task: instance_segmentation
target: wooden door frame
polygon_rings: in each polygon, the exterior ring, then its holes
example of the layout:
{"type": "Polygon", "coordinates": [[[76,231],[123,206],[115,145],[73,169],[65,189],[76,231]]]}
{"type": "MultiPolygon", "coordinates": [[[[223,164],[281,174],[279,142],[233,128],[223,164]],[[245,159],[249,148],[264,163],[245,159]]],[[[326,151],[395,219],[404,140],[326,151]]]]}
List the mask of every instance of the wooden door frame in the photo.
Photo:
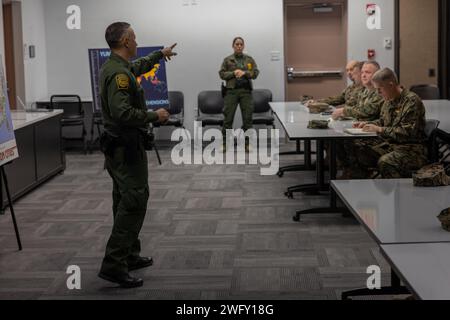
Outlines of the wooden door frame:
{"type": "MultiPolygon", "coordinates": [[[[285,99],[287,101],[288,93],[287,61],[288,45],[286,37],[287,29],[287,8],[290,6],[301,6],[308,3],[312,5],[317,2],[310,0],[303,2],[305,3],[299,2],[295,2],[291,0],[283,0],[283,32],[284,54],[284,60],[283,73],[284,75],[285,99]]],[[[348,0],[340,0],[332,2],[338,2],[342,3],[343,12],[345,12],[345,16],[348,20],[348,0]]],[[[348,59],[348,42],[349,44],[348,37],[348,32],[349,26],[348,21],[345,23],[346,27],[346,35],[345,39],[346,43],[346,60],[348,59]]],[[[346,61],[345,64],[348,62],[346,61]]]]}
{"type": "MultiPolygon", "coordinates": [[[[449,90],[450,82],[450,74],[449,70],[450,64],[450,32],[448,31],[450,27],[450,0],[438,0],[438,14],[439,18],[438,25],[438,42],[439,40],[438,49],[438,85],[440,89],[442,99],[450,99],[450,94],[449,90]]],[[[400,0],[395,0],[395,34],[397,40],[395,44],[395,69],[400,81],[401,77],[400,62],[400,0]]]]}
{"type": "Polygon", "coordinates": [[[395,38],[397,39],[394,46],[395,48],[395,71],[400,82],[401,81],[400,64],[400,0],[395,0],[394,7],[394,15],[395,19],[394,26],[395,38]]]}
{"type": "Polygon", "coordinates": [[[450,87],[450,73],[448,69],[450,66],[450,33],[448,29],[450,28],[450,0],[439,0],[439,50],[439,66],[438,77],[439,85],[441,92],[441,98],[446,99],[450,98],[449,85],[450,87]]]}
{"type": "Polygon", "coordinates": [[[4,42],[5,56],[4,55],[5,63],[5,68],[4,72],[8,90],[7,92],[11,109],[16,109],[16,86],[15,67],[15,63],[14,48],[12,44],[14,40],[13,37],[13,22],[12,3],[7,3],[2,5],[3,11],[4,42]]]}

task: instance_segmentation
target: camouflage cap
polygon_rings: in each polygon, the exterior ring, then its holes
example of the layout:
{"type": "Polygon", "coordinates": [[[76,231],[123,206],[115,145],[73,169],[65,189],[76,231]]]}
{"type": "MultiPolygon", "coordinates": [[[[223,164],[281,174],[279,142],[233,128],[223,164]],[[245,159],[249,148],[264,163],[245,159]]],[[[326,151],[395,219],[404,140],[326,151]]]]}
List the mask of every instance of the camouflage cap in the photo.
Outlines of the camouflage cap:
{"type": "Polygon", "coordinates": [[[424,167],[414,174],[413,175],[414,186],[419,187],[431,187],[450,186],[450,177],[446,173],[444,166],[441,164],[433,164],[424,167]]]}
{"type": "Polygon", "coordinates": [[[443,210],[438,217],[438,218],[442,224],[443,229],[450,232],[450,208],[443,210]]]}
{"type": "Polygon", "coordinates": [[[330,111],[330,109],[331,109],[329,105],[325,103],[310,103],[308,107],[310,111],[310,113],[315,114],[321,114],[319,113],[330,111]]]}
{"type": "Polygon", "coordinates": [[[328,129],[329,127],[329,122],[325,120],[311,120],[308,125],[308,129],[328,129]]]}
{"type": "Polygon", "coordinates": [[[305,103],[314,99],[312,96],[306,95],[302,95],[304,96],[300,97],[300,101],[302,104],[306,104],[305,103]]]}

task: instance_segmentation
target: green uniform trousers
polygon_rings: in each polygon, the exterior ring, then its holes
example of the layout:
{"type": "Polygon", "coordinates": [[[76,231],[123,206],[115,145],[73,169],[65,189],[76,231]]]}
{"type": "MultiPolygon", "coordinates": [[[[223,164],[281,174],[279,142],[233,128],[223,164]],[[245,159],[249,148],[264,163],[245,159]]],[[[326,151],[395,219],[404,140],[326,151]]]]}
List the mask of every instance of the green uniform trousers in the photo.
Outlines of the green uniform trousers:
{"type": "Polygon", "coordinates": [[[411,178],[412,172],[421,168],[427,163],[426,150],[425,146],[421,144],[410,144],[404,145],[390,144],[379,138],[374,138],[362,140],[348,141],[341,143],[338,147],[338,156],[341,164],[344,169],[351,173],[351,179],[366,179],[370,178],[370,174],[369,169],[373,168],[378,170],[382,178],[388,179],[411,178]]]}
{"type": "Polygon", "coordinates": [[[114,220],[113,229],[107,245],[101,271],[108,274],[128,274],[128,264],[136,260],[139,256],[141,248],[139,234],[142,227],[147,209],[147,204],[149,197],[147,156],[144,149],[137,150],[137,155],[132,162],[127,160],[125,147],[117,147],[111,156],[106,155],[105,165],[107,170],[113,181],[113,210],[114,220]]]}
{"type": "Polygon", "coordinates": [[[226,137],[226,130],[233,129],[233,124],[238,104],[239,105],[242,113],[243,127],[244,132],[252,128],[253,126],[253,118],[254,106],[253,101],[252,94],[251,90],[247,89],[229,89],[225,97],[224,102],[225,107],[224,110],[224,125],[222,130],[224,138],[226,137]]]}

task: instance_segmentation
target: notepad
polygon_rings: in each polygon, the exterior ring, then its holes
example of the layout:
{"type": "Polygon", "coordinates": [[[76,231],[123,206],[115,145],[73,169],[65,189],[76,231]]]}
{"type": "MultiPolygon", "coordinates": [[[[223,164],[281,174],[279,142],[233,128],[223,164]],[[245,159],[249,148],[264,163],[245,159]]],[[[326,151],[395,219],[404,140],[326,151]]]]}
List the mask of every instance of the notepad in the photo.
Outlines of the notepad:
{"type": "Polygon", "coordinates": [[[352,135],[372,135],[375,133],[366,132],[362,130],[364,129],[350,128],[352,129],[348,128],[343,131],[346,133],[352,135]]]}

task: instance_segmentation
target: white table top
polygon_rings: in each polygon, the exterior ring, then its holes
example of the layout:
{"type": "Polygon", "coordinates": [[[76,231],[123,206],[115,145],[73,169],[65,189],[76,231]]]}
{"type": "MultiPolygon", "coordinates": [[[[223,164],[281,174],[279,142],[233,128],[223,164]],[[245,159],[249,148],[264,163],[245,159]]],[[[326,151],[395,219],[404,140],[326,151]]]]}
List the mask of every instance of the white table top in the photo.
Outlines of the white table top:
{"type": "Polygon", "coordinates": [[[382,245],[381,249],[384,255],[396,272],[413,292],[422,300],[450,300],[450,243],[431,243],[429,244],[413,244],[391,245],[382,245]]]}
{"type": "Polygon", "coordinates": [[[412,179],[403,179],[401,180],[366,180],[344,181],[332,181],[332,187],[350,210],[363,225],[375,241],[382,244],[450,242],[450,233],[445,231],[437,217],[443,209],[450,208],[450,187],[428,188],[414,187],[412,179]]]}
{"type": "Polygon", "coordinates": [[[49,112],[29,113],[23,113],[19,114],[15,112],[11,113],[13,121],[13,124],[14,130],[17,130],[38,122],[54,117],[58,115],[63,114],[63,110],[54,110],[49,112]],[[27,119],[23,119],[23,116],[27,117],[25,118],[27,119]]]}
{"type": "Polygon", "coordinates": [[[441,122],[439,128],[447,132],[450,132],[450,100],[425,100],[423,101],[426,111],[426,118],[429,119],[439,120],[441,122]]]}
{"type": "MultiPolygon", "coordinates": [[[[352,128],[353,121],[330,121],[330,128],[326,130],[318,129],[308,129],[307,127],[310,120],[330,120],[332,116],[323,116],[319,114],[311,114],[307,108],[299,102],[278,102],[269,104],[276,115],[290,139],[334,139],[363,138],[360,136],[355,136],[345,133],[343,130],[347,128],[352,128]]],[[[366,138],[369,136],[376,138],[377,134],[363,136],[366,138]]]]}
{"type": "MultiPolygon", "coordinates": [[[[331,124],[332,129],[326,130],[315,130],[307,129],[307,125],[310,120],[327,120],[331,118],[330,116],[325,116],[310,114],[307,108],[299,102],[275,102],[270,104],[272,109],[283,126],[290,139],[298,139],[308,137],[312,135],[316,135],[320,138],[337,138],[348,137],[349,135],[342,132],[342,130],[351,126],[351,122],[335,122],[331,124]]],[[[439,128],[447,132],[450,132],[450,100],[423,100],[426,111],[426,119],[432,119],[439,120],[440,122],[439,128]]]]}

